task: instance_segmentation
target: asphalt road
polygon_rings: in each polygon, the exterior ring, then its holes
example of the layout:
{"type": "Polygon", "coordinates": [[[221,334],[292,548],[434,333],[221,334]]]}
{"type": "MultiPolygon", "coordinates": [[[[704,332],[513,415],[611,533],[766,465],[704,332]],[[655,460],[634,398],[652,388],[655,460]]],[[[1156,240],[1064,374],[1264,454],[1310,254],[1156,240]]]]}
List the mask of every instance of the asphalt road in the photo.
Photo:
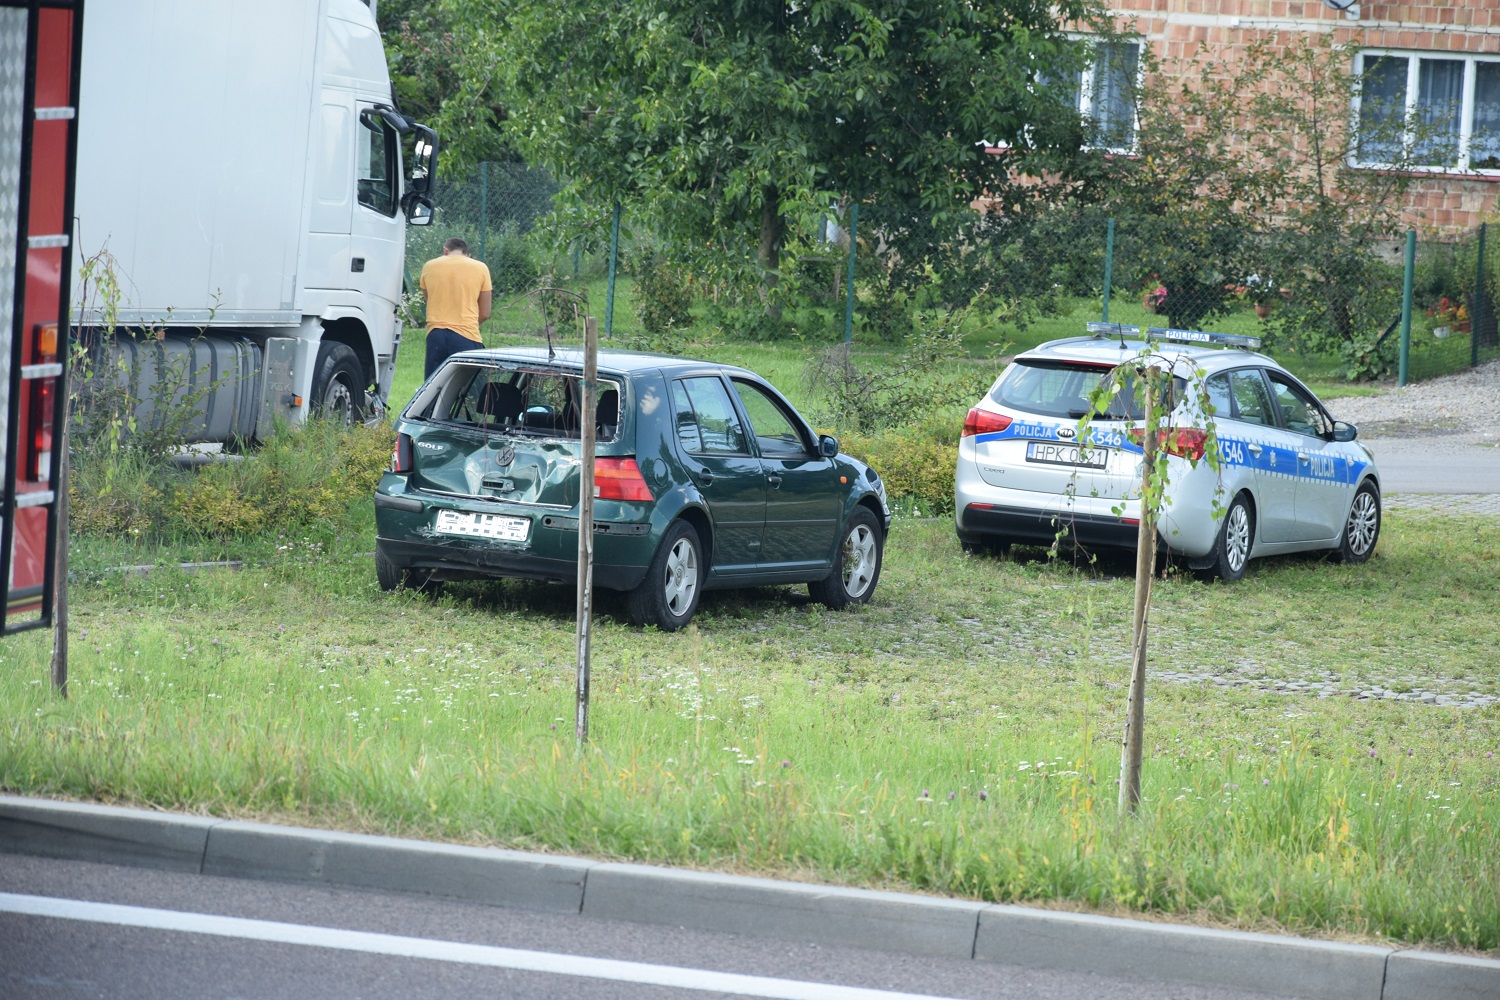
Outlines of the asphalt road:
{"type": "Polygon", "coordinates": [[[781,997],[814,1000],[896,1000],[913,995],[984,1000],[1265,1000],[1266,994],[1031,969],[969,960],[924,958],[859,949],[785,943],[752,937],[505,909],[424,897],[236,879],[0,854],[0,995],[10,1000],[155,1000],[184,997],[206,1000],[269,1000],[282,998],[438,1000],[496,998],[511,1000],[684,1000],[708,997],[781,997]],[[41,907],[57,915],[16,912],[41,907]]]}
{"type": "Polygon", "coordinates": [[[1464,432],[1445,434],[1428,434],[1397,437],[1376,437],[1359,439],[1373,454],[1380,473],[1383,493],[1458,494],[1500,494],[1500,445],[1493,435],[1464,432]]]}

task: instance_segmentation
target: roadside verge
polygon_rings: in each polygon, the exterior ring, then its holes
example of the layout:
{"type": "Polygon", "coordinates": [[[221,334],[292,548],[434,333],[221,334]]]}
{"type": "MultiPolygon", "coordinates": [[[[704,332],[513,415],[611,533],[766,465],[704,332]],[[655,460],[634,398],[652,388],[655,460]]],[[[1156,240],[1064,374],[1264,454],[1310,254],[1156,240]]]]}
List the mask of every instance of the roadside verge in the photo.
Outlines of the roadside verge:
{"type": "Polygon", "coordinates": [[[1500,1000],[1500,961],[1377,946],[1340,944],[1286,936],[1227,931],[916,895],[853,889],[245,822],[98,805],[0,795],[0,852],[214,875],[432,895],[489,905],[827,944],[1208,986],[1216,986],[1328,1000],[1500,1000]]]}

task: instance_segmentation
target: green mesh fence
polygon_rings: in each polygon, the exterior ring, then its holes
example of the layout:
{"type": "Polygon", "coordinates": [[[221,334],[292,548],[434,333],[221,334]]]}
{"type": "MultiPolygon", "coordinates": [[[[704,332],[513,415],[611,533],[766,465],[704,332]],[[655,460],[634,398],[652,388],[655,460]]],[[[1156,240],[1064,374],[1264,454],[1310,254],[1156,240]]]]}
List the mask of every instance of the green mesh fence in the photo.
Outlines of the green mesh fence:
{"type": "Polygon", "coordinates": [[[1413,277],[1413,310],[1408,373],[1412,379],[1423,379],[1449,374],[1500,357],[1500,339],[1497,335],[1495,301],[1500,292],[1500,257],[1486,226],[1448,242],[1429,242],[1419,246],[1413,277]]]}
{"type": "MultiPolygon", "coordinates": [[[[1394,376],[1405,343],[1411,379],[1441,376],[1499,356],[1493,303],[1500,290],[1500,258],[1481,229],[1447,242],[1421,241],[1416,248],[1410,338],[1401,336],[1405,245],[1298,230],[1259,231],[1246,227],[1185,227],[1160,218],[1117,216],[1102,208],[1055,208],[1014,217],[976,212],[929,216],[884,207],[877,199],[862,204],[857,222],[854,308],[847,310],[848,219],[835,213],[790,220],[776,283],[768,289],[755,259],[724,244],[681,248],[662,243],[625,218],[617,268],[613,335],[636,345],[671,350],[703,337],[837,342],[848,333],[859,344],[898,344],[934,334],[959,339],[971,352],[995,355],[1081,332],[1088,321],[1211,330],[1260,337],[1264,350],[1309,378],[1394,376]]],[[[488,330],[535,334],[543,323],[527,293],[540,286],[568,288],[603,324],[609,265],[610,207],[562,207],[553,178],[521,164],[492,163],[440,185],[434,225],[409,231],[408,272],[411,281],[448,236],[461,236],[492,271],[497,307],[488,330]]]]}

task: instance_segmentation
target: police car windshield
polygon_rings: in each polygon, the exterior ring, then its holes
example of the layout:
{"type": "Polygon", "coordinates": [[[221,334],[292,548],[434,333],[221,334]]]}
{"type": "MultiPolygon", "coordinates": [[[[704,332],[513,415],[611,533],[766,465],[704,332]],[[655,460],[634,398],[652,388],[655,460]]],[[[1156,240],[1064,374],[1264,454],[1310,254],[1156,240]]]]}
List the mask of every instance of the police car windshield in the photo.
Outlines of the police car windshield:
{"type": "MultiPolygon", "coordinates": [[[[1036,415],[1076,420],[1090,412],[1089,396],[1109,374],[1112,369],[1101,365],[1039,359],[1021,359],[1012,363],[991,394],[991,399],[1001,406],[1036,415]]],[[[1106,413],[1096,418],[1104,420],[1140,420],[1144,419],[1143,406],[1134,377],[1127,376],[1106,413]]],[[[1174,398],[1180,398],[1186,381],[1174,376],[1172,390],[1174,398]]]]}

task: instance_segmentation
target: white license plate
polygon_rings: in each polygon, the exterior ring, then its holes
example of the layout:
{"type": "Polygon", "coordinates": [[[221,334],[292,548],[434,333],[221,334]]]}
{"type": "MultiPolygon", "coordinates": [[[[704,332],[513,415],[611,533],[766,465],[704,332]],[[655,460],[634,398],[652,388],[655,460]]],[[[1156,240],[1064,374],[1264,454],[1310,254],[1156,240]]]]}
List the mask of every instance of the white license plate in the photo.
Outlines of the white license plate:
{"type": "Polygon", "coordinates": [[[1076,445],[1033,441],[1028,443],[1026,458],[1027,462],[1099,469],[1105,468],[1107,463],[1107,451],[1099,447],[1092,447],[1082,450],[1076,445]]]}
{"type": "Polygon", "coordinates": [[[525,541],[529,535],[530,520],[525,518],[493,514],[438,510],[434,529],[441,534],[489,538],[513,542],[525,541]]]}

